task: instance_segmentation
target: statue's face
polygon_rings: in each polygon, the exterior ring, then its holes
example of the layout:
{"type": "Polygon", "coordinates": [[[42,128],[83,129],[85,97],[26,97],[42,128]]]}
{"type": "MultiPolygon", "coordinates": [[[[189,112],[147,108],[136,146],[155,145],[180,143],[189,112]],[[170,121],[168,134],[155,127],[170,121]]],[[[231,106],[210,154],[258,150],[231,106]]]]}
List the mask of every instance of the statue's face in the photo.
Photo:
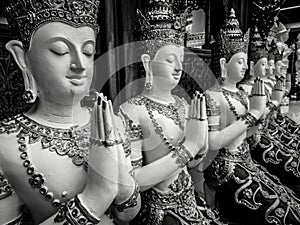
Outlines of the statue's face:
{"type": "Polygon", "coordinates": [[[276,62],[275,65],[275,74],[281,75],[279,74],[281,74],[282,62],[281,60],[280,60],[276,62]]]}
{"type": "Polygon", "coordinates": [[[93,63],[95,48],[95,34],[93,29],[89,27],[73,28],[75,27],[58,22],[54,22],[43,25],[36,31],[31,42],[31,47],[27,54],[28,68],[35,78],[37,85],[40,99],[64,105],[73,105],[75,101],[80,101],[88,92],[90,87],[93,75],[93,63]]]}
{"type": "Polygon", "coordinates": [[[229,79],[234,82],[238,82],[243,79],[244,76],[247,69],[248,69],[247,62],[247,54],[243,52],[240,52],[233,55],[230,60],[227,64],[227,79],[229,79]]]}
{"type": "Polygon", "coordinates": [[[274,74],[275,66],[274,60],[272,59],[268,61],[268,67],[269,67],[267,71],[268,75],[270,75],[274,74]]]}
{"type": "Polygon", "coordinates": [[[283,32],[282,35],[281,33],[279,38],[282,42],[286,42],[289,38],[289,32],[287,31],[285,32],[283,32]]]}
{"type": "Polygon", "coordinates": [[[286,66],[282,66],[281,69],[281,75],[282,75],[286,76],[287,74],[287,70],[288,68],[286,66]]]}
{"type": "Polygon", "coordinates": [[[269,69],[268,65],[268,61],[266,57],[262,57],[264,58],[259,59],[255,65],[254,66],[254,72],[255,76],[262,77],[266,76],[267,69],[269,69]]]}
{"type": "Polygon", "coordinates": [[[300,50],[299,48],[296,52],[298,62],[299,60],[300,62],[300,50]]]}
{"type": "Polygon", "coordinates": [[[184,47],[180,46],[170,45],[166,45],[159,49],[150,64],[153,75],[154,80],[153,85],[155,85],[162,90],[169,90],[175,88],[179,81],[181,77],[182,73],[182,65],[184,57],[184,47]]]}

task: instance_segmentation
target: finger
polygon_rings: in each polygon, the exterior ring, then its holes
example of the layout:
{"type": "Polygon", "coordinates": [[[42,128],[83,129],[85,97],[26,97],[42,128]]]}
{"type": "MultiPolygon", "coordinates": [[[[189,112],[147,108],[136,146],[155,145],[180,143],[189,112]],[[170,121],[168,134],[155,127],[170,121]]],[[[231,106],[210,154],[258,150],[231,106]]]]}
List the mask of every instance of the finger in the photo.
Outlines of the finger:
{"type": "Polygon", "coordinates": [[[115,141],[114,131],[113,126],[112,117],[110,113],[109,107],[109,103],[108,102],[104,100],[102,103],[103,113],[104,124],[105,138],[105,142],[107,146],[111,146],[114,145],[115,141]]]}
{"type": "Polygon", "coordinates": [[[103,141],[105,140],[105,132],[103,116],[103,102],[102,98],[99,97],[98,100],[97,108],[96,112],[98,129],[98,138],[103,141]]]}
{"type": "Polygon", "coordinates": [[[108,102],[110,113],[112,120],[113,127],[115,139],[117,144],[121,143],[121,138],[119,130],[117,124],[116,120],[116,116],[115,116],[111,100],[108,101],[108,102]]]}
{"type": "Polygon", "coordinates": [[[200,120],[205,120],[207,119],[206,108],[206,99],[205,95],[202,95],[201,102],[201,115],[200,120]]]}
{"type": "Polygon", "coordinates": [[[91,113],[91,138],[93,138],[97,139],[98,137],[97,133],[96,135],[97,129],[96,130],[97,125],[96,127],[97,121],[96,113],[97,107],[97,101],[94,105],[94,106],[91,113]]]}
{"type": "Polygon", "coordinates": [[[262,90],[263,86],[263,82],[261,79],[259,82],[259,96],[262,96],[263,95],[262,90]]]}
{"type": "Polygon", "coordinates": [[[197,111],[196,109],[196,115],[197,117],[195,118],[200,119],[201,117],[201,101],[202,95],[200,95],[200,92],[197,97],[197,102],[196,107],[197,111]]]}
{"type": "Polygon", "coordinates": [[[265,96],[266,95],[265,88],[265,84],[263,80],[261,80],[261,92],[262,96],[265,96]]]}

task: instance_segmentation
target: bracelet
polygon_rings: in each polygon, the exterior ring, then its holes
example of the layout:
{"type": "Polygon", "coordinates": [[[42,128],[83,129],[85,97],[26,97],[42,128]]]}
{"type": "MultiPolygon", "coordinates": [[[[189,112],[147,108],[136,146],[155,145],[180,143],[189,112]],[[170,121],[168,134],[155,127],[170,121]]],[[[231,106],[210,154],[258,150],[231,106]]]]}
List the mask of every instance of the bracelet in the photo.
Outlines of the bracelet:
{"type": "Polygon", "coordinates": [[[194,158],[187,148],[182,144],[179,144],[173,151],[172,158],[177,158],[176,161],[176,163],[180,165],[182,168],[186,166],[186,164],[194,158]]]}
{"type": "Polygon", "coordinates": [[[131,194],[129,198],[122,203],[120,204],[113,203],[115,204],[113,204],[115,209],[116,209],[120,212],[122,212],[126,209],[136,207],[138,203],[138,197],[140,193],[140,189],[138,185],[135,180],[135,185],[133,193],[131,194]]]}
{"type": "Polygon", "coordinates": [[[272,111],[276,110],[277,107],[276,106],[273,102],[269,101],[267,103],[267,107],[269,108],[270,112],[274,112],[272,111]]]}
{"type": "Polygon", "coordinates": [[[101,219],[91,213],[89,209],[85,206],[82,203],[76,194],[75,198],[73,198],[67,202],[68,203],[62,205],[58,210],[58,212],[55,218],[54,217],[54,222],[56,223],[65,222],[62,224],[69,225],[94,225],[98,224],[101,220],[101,219]]]}
{"type": "Polygon", "coordinates": [[[246,123],[248,130],[251,126],[252,127],[256,124],[257,120],[250,112],[249,112],[245,114],[240,117],[242,121],[245,121],[245,125],[246,123]]]}
{"type": "Polygon", "coordinates": [[[90,138],[90,144],[92,145],[103,146],[103,140],[98,139],[94,138],[90,138]]]}
{"type": "Polygon", "coordinates": [[[206,152],[202,154],[198,154],[193,158],[196,160],[202,159],[205,158],[206,154],[207,156],[207,152],[206,152]]]}

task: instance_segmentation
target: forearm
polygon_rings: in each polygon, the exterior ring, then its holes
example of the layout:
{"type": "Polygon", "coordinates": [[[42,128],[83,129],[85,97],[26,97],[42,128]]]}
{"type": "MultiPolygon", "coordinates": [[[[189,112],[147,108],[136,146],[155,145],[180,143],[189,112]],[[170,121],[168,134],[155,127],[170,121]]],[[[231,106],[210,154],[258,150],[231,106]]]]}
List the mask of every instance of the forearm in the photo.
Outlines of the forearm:
{"type": "Polygon", "coordinates": [[[172,156],[174,154],[171,152],[159,159],[147,165],[142,167],[135,170],[135,178],[142,191],[145,191],[167,179],[174,174],[177,170],[181,168],[179,164],[176,162],[177,158],[172,156]]]}
{"type": "MultiPolygon", "coordinates": [[[[72,220],[76,221],[78,217],[83,217],[87,218],[90,223],[92,218],[101,219],[105,212],[109,207],[113,200],[111,197],[110,193],[106,193],[102,190],[97,190],[102,194],[97,194],[97,197],[84,194],[86,193],[81,193],[76,196],[77,199],[79,199],[80,204],[74,204],[75,201],[74,198],[68,201],[65,205],[61,206],[55,214],[51,216],[40,224],[43,225],[54,225],[65,224],[66,222],[70,223],[72,220]],[[77,217],[74,215],[80,215],[81,215],[77,217]],[[81,209],[84,208],[84,210],[81,209]]],[[[98,222],[94,222],[91,224],[98,224],[98,222]]]]}
{"type": "Polygon", "coordinates": [[[115,209],[114,212],[114,213],[118,219],[122,220],[123,221],[129,221],[133,219],[138,213],[140,211],[141,203],[141,199],[139,194],[137,201],[137,205],[133,207],[129,207],[129,208],[123,210],[125,211],[121,212],[115,209]]]}
{"type": "Polygon", "coordinates": [[[247,122],[243,120],[239,120],[231,124],[222,130],[220,131],[211,131],[209,135],[209,149],[212,150],[218,150],[229,145],[230,144],[243,134],[248,130],[248,124],[245,123],[247,122]]]}

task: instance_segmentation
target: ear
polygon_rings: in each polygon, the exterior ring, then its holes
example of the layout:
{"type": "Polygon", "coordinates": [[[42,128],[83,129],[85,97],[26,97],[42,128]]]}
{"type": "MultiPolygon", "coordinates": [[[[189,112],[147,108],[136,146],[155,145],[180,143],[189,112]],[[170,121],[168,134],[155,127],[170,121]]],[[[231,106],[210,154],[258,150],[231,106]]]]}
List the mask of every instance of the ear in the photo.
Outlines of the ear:
{"type": "Polygon", "coordinates": [[[38,95],[37,86],[34,78],[30,71],[27,68],[26,59],[25,61],[26,55],[26,53],[23,47],[23,46],[22,42],[15,40],[11,40],[6,44],[6,48],[12,55],[16,63],[22,72],[23,77],[24,81],[25,90],[29,90],[33,91],[34,98],[35,97],[38,95]]]}
{"type": "Polygon", "coordinates": [[[146,72],[150,71],[151,70],[150,67],[151,58],[150,57],[148,54],[143,54],[141,57],[141,58],[143,65],[144,68],[146,72]]]}
{"type": "Polygon", "coordinates": [[[220,62],[220,66],[221,70],[226,70],[227,69],[226,66],[226,59],[224,58],[222,58],[218,61],[220,62]]]}
{"type": "Polygon", "coordinates": [[[12,55],[15,61],[19,68],[23,71],[27,69],[26,61],[25,60],[25,50],[24,50],[22,42],[15,40],[11,40],[6,44],[6,48],[12,55]]]}

